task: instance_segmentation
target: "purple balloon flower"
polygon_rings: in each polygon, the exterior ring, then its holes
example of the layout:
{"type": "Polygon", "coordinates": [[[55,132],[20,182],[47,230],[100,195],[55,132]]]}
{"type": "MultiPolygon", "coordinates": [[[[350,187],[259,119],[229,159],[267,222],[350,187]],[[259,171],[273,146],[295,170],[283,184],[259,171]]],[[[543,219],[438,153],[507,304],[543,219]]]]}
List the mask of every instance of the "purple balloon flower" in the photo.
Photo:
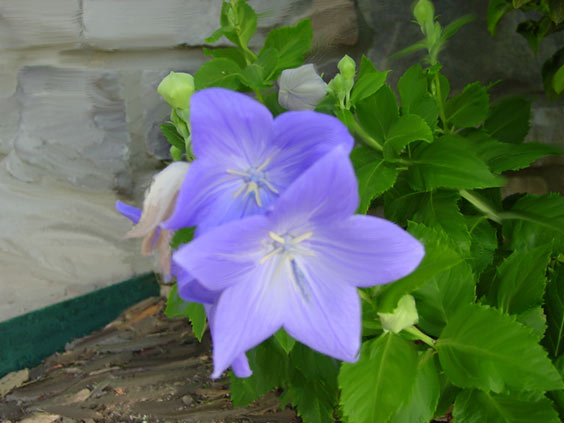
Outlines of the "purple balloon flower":
{"type": "Polygon", "coordinates": [[[288,112],[273,118],[268,109],[248,96],[221,88],[210,88],[195,93],[191,99],[190,119],[193,151],[197,159],[193,162],[180,190],[174,213],[162,226],[171,229],[197,225],[199,234],[220,224],[254,214],[263,214],[279,195],[302,173],[320,158],[337,146],[342,146],[347,153],[352,149],[354,141],[345,126],[337,119],[331,116],[310,111],[288,112]]]}
{"type": "Polygon", "coordinates": [[[266,215],[252,216],[211,229],[173,254],[173,260],[197,279],[207,289],[221,292],[215,308],[212,331],[214,343],[214,371],[212,377],[218,377],[241,354],[262,342],[282,327],[293,337],[313,349],[341,360],[356,361],[361,341],[361,308],[356,288],[388,283],[407,275],[417,267],[424,254],[423,246],[408,233],[393,223],[376,217],[353,215],[359,203],[357,183],[346,149],[336,148],[314,164],[289,186],[266,215]]]}

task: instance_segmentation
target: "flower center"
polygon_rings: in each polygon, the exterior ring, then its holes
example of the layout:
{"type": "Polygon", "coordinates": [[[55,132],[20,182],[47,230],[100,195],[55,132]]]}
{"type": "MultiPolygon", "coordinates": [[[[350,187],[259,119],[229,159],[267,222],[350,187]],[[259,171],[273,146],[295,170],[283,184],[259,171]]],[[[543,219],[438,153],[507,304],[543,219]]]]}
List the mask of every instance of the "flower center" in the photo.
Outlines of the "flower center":
{"type": "Polygon", "coordinates": [[[268,181],[266,173],[264,170],[270,162],[272,158],[268,158],[260,166],[253,166],[244,171],[227,169],[227,173],[241,177],[243,184],[234,195],[235,199],[245,191],[244,195],[253,194],[256,202],[259,207],[262,207],[262,203],[259,189],[267,189],[276,194],[280,192],[268,181]]]}
{"type": "Polygon", "coordinates": [[[269,259],[277,254],[281,254],[285,257],[293,261],[293,255],[297,253],[298,254],[309,255],[311,256],[315,254],[310,250],[306,249],[299,245],[303,241],[313,237],[313,232],[307,232],[298,236],[295,236],[290,234],[278,235],[271,231],[269,233],[271,249],[260,261],[261,265],[269,259]]]}

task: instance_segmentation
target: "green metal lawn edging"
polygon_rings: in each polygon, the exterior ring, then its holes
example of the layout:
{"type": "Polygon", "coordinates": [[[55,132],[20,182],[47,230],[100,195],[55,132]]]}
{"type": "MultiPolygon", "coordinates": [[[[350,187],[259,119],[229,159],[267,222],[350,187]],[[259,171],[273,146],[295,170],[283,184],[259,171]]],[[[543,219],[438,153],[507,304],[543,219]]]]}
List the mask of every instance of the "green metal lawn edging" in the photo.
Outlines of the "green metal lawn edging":
{"type": "Polygon", "coordinates": [[[56,352],[64,349],[66,343],[76,338],[84,336],[95,330],[99,329],[116,318],[122,311],[134,304],[146,298],[159,295],[159,286],[153,273],[136,277],[84,295],[55,304],[8,320],[0,323],[0,377],[12,371],[37,365],[46,357],[56,352]]]}

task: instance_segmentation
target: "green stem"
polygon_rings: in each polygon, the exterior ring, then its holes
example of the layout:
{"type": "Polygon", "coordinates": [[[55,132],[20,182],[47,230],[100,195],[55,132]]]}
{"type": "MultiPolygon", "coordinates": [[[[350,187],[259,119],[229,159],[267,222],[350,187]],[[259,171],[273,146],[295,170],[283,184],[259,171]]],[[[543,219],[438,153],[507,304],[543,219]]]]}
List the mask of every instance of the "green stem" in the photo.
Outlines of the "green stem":
{"type": "Polygon", "coordinates": [[[435,88],[436,100],[439,106],[440,117],[443,124],[443,129],[445,132],[449,132],[447,120],[443,100],[441,90],[441,86],[440,82],[439,73],[437,72],[434,76],[435,88]]]}
{"type": "Polygon", "coordinates": [[[261,90],[255,90],[255,95],[256,93],[257,98],[260,102],[264,104],[264,99],[260,91],[261,90]]]}
{"type": "Polygon", "coordinates": [[[373,148],[381,152],[383,151],[383,147],[382,146],[378,141],[373,138],[360,126],[354,119],[353,128],[352,128],[356,134],[360,136],[364,143],[373,148]]]}
{"type": "Polygon", "coordinates": [[[411,326],[411,327],[406,328],[403,330],[412,335],[419,340],[423,342],[434,349],[436,349],[436,341],[432,338],[424,333],[416,327],[415,326],[411,326]]]}
{"type": "Polygon", "coordinates": [[[498,212],[495,210],[487,203],[477,196],[465,190],[459,190],[461,197],[465,199],[471,203],[474,207],[480,211],[487,217],[491,220],[497,223],[501,223],[502,219],[498,212]]]}

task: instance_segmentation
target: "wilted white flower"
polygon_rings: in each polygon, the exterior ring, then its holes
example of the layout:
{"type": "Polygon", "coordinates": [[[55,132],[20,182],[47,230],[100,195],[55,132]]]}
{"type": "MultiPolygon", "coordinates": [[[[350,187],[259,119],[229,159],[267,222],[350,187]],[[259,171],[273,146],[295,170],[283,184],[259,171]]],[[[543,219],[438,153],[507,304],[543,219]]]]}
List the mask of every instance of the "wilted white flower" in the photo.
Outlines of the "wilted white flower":
{"type": "Polygon", "coordinates": [[[145,196],[143,207],[138,223],[125,236],[129,238],[143,238],[142,243],[141,250],[143,254],[147,255],[151,253],[153,249],[158,250],[158,261],[161,268],[166,275],[170,274],[170,259],[171,255],[170,244],[173,233],[173,231],[162,228],[160,224],[171,216],[174,210],[178,193],[190,166],[188,162],[174,162],[156,175],[153,179],[152,183],[145,196]]]}
{"type": "Polygon", "coordinates": [[[280,105],[289,110],[313,110],[325,95],[327,91],[327,85],[315,70],[313,64],[306,64],[294,69],[287,69],[283,71],[280,77],[279,82],[280,89],[278,98],[280,105]]]}

